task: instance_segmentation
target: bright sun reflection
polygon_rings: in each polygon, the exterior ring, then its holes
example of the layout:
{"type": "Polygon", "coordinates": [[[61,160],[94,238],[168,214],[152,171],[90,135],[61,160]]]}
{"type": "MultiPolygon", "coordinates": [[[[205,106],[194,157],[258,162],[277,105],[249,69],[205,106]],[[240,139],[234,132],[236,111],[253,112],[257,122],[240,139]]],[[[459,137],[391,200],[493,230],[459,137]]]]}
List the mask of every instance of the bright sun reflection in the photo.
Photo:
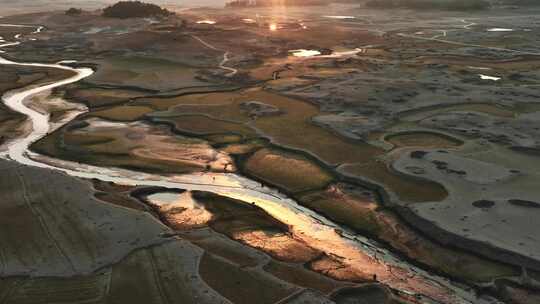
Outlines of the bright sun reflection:
{"type": "Polygon", "coordinates": [[[294,50],[288,51],[295,57],[311,57],[321,55],[321,52],[317,50],[311,50],[301,49],[297,49],[299,50],[294,50]]]}
{"type": "Polygon", "coordinates": [[[256,23],[256,20],[249,18],[245,18],[241,20],[245,23],[251,24],[256,23]]]}
{"type": "Polygon", "coordinates": [[[277,31],[278,27],[276,23],[271,23],[269,26],[269,30],[272,31],[277,31]]]}
{"type": "Polygon", "coordinates": [[[209,24],[211,25],[216,24],[216,21],[210,20],[202,20],[195,22],[198,24],[209,24]]]}

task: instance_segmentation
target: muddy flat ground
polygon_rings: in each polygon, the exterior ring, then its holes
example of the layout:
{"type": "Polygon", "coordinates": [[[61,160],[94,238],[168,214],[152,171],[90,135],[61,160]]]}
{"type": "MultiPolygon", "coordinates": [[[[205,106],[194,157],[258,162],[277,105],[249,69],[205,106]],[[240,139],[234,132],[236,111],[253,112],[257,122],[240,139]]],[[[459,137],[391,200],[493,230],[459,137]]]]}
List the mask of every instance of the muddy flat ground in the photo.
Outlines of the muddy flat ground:
{"type": "MultiPolygon", "coordinates": [[[[174,303],[179,297],[190,303],[538,303],[540,299],[540,243],[537,220],[540,215],[540,21],[540,9],[494,9],[472,13],[398,10],[370,10],[352,5],[331,5],[323,7],[279,7],[252,9],[192,8],[167,18],[109,19],[90,9],[75,17],[61,11],[6,15],[0,23],[44,26],[43,31],[0,25],[1,43],[17,41],[21,44],[2,47],[1,57],[18,62],[61,63],[74,67],[91,67],[95,72],[84,80],[30,97],[24,104],[50,116],[51,131],[30,146],[32,159],[50,164],[111,169],[161,180],[190,178],[201,187],[215,187],[224,177],[241,176],[251,181],[227,186],[269,192],[295,212],[285,214],[246,195],[226,196],[224,192],[134,185],[82,179],[46,169],[30,168],[9,160],[0,160],[0,214],[6,226],[0,237],[0,302],[13,303],[174,303]],[[341,246],[330,247],[324,240],[336,241],[341,246]],[[351,247],[351,239],[367,241],[351,247]]],[[[70,77],[65,70],[0,65],[0,93],[8,94],[70,77]]],[[[4,106],[0,107],[0,149],[31,132],[31,123],[22,115],[4,106]]]]}

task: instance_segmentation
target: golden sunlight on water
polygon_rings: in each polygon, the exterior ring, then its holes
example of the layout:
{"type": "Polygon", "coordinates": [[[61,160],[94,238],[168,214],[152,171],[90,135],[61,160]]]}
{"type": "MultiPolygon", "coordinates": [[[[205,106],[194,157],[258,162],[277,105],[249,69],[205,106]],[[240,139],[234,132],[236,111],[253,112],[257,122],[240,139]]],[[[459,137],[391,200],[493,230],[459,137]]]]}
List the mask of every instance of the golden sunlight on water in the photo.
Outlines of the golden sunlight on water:
{"type": "Polygon", "coordinates": [[[150,195],[146,198],[150,203],[158,207],[163,214],[167,214],[167,220],[175,225],[190,226],[206,225],[214,216],[205,207],[194,200],[190,191],[187,191],[183,193],[163,192],[150,195]],[[183,210],[180,212],[176,211],[178,210],[183,210]]]}
{"type": "Polygon", "coordinates": [[[270,200],[264,197],[243,192],[223,190],[220,194],[258,206],[274,218],[290,227],[290,232],[294,238],[298,239],[314,248],[332,256],[338,257],[341,263],[355,273],[362,274],[366,279],[374,278],[403,292],[413,294],[423,294],[441,301],[451,303],[466,303],[459,300],[443,286],[419,273],[411,272],[411,269],[402,266],[383,250],[374,250],[371,244],[358,242],[358,240],[336,227],[322,225],[316,214],[302,208],[287,199],[270,200]]]}
{"type": "Polygon", "coordinates": [[[272,31],[277,31],[278,27],[279,26],[275,23],[271,23],[269,26],[269,30],[272,31]]]}
{"type": "Polygon", "coordinates": [[[311,50],[301,49],[297,49],[299,50],[294,50],[288,51],[295,57],[309,57],[321,55],[321,52],[317,50],[311,50]]]}
{"type": "Polygon", "coordinates": [[[323,18],[338,19],[344,20],[349,19],[354,19],[357,17],[351,16],[341,16],[337,15],[339,16],[331,15],[327,15],[322,17],[325,17],[323,18]]]}
{"type": "Polygon", "coordinates": [[[200,24],[207,24],[211,25],[216,24],[216,21],[212,20],[200,20],[195,23],[200,24]]]}

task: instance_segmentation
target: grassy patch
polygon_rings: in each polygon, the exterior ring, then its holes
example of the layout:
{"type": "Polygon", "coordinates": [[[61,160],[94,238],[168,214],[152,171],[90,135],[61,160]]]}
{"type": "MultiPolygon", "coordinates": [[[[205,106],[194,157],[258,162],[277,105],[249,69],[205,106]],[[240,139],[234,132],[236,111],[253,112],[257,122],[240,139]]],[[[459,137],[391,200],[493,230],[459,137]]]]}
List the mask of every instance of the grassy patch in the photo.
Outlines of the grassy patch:
{"type": "Polygon", "coordinates": [[[487,282],[499,277],[519,275],[519,269],[499,263],[490,261],[467,253],[462,251],[446,248],[420,235],[400,220],[395,214],[390,211],[378,208],[374,200],[359,193],[353,192],[341,185],[333,185],[327,189],[304,195],[299,198],[300,203],[337,222],[361,232],[368,233],[387,243],[408,257],[454,277],[473,282],[487,282]]]}
{"type": "Polygon", "coordinates": [[[401,200],[412,203],[425,202],[442,201],[447,197],[448,193],[442,185],[431,181],[411,178],[392,172],[384,162],[374,160],[365,164],[346,165],[342,168],[342,172],[361,177],[365,177],[384,186],[387,189],[394,192],[401,200]]]}
{"type": "Polygon", "coordinates": [[[31,84],[42,84],[51,83],[77,75],[73,72],[68,70],[40,67],[29,67],[7,66],[4,65],[0,71],[0,94],[10,90],[24,87],[31,84]]]}
{"type": "Polygon", "coordinates": [[[454,138],[446,135],[429,132],[424,132],[421,131],[417,132],[407,132],[392,134],[386,137],[386,140],[398,147],[412,147],[435,148],[449,148],[456,147],[462,145],[461,141],[454,138]]]}
{"type": "Polygon", "coordinates": [[[239,103],[237,100],[242,94],[235,92],[222,92],[220,93],[215,93],[193,94],[170,98],[154,98],[142,99],[136,102],[143,105],[148,105],[161,111],[169,110],[168,114],[198,114],[204,114],[225,120],[230,120],[242,122],[247,122],[250,118],[237,108],[239,103]]]}
{"type": "Polygon", "coordinates": [[[315,125],[311,122],[311,118],[319,114],[318,108],[305,102],[262,91],[254,91],[249,94],[249,99],[256,100],[269,104],[284,110],[285,114],[280,116],[262,117],[255,122],[255,126],[276,143],[287,146],[311,152],[322,160],[330,164],[334,164],[354,162],[364,162],[382,153],[382,151],[366,143],[360,142],[352,142],[338,136],[330,131],[315,125]]]}
{"type": "Polygon", "coordinates": [[[138,106],[117,106],[103,110],[92,112],[88,115],[108,120],[115,121],[134,121],[139,120],[147,114],[153,112],[153,109],[148,107],[138,106]]]}
{"type": "Polygon", "coordinates": [[[86,81],[101,84],[108,84],[124,86],[129,86],[163,91],[176,89],[182,87],[205,85],[206,83],[196,79],[198,69],[181,63],[164,59],[138,56],[130,56],[122,57],[118,56],[109,58],[101,62],[99,70],[86,81]]]}
{"type": "Polygon", "coordinates": [[[337,186],[333,186],[324,191],[319,191],[304,195],[298,198],[301,204],[335,221],[346,225],[358,231],[365,232],[375,235],[381,230],[375,214],[377,205],[371,198],[365,197],[345,195],[337,186]]]}
{"type": "Polygon", "coordinates": [[[243,137],[239,135],[233,134],[214,134],[216,135],[211,135],[205,136],[205,139],[214,144],[222,145],[225,144],[234,144],[242,141],[243,137]]]}
{"type": "Polygon", "coordinates": [[[211,169],[222,170],[224,165],[218,165],[219,159],[214,159],[213,150],[204,140],[188,139],[177,136],[170,137],[148,134],[140,136],[141,130],[126,127],[125,129],[84,132],[66,132],[65,128],[56,131],[33,145],[32,149],[40,153],[68,160],[86,163],[98,166],[108,166],[139,170],[146,172],[171,173],[185,173],[203,171],[208,169],[208,165],[217,165],[211,169]]]}
{"type": "Polygon", "coordinates": [[[512,109],[495,104],[479,103],[473,103],[469,104],[452,104],[431,106],[423,108],[414,109],[409,111],[402,112],[400,115],[402,121],[417,121],[439,114],[450,112],[477,112],[499,117],[508,118],[514,118],[515,114],[512,109]]]}
{"type": "Polygon", "coordinates": [[[152,118],[156,121],[164,121],[172,123],[176,130],[185,133],[190,133],[199,136],[205,135],[228,134],[235,134],[247,138],[257,136],[254,130],[244,124],[214,119],[201,115],[180,115],[181,116],[152,118]]]}
{"type": "Polygon", "coordinates": [[[108,106],[114,105],[125,102],[133,98],[143,95],[143,93],[135,91],[116,89],[88,88],[75,88],[67,90],[66,96],[71,99],[73,99],[78,102],[81,102],[85,104],[90,108],[108,106]]]}
{"type": "Polygon", "coordinates": [[[263,141],[259,140],[254,140],[245,143],[237,144],[231,144],[224,147],[221,150],[226,153],[233,155],[242,155],[251,153],[266,146],[267,143],[263,141]]]}
{"type": "Polygon", "coordinates": [[[328,172],[320,167],[315,163],[303,156],[273,149],[263,149],[258,151],[247,160],[245,164],[245,169],[248,173],[274,185],[276,185],[290,192],[299,192],[314,189],[318,189],[324,187],[333,180],[333,176],[328,172]]]}
{"type": "MultiPolygon", "coordinates": [[[[203,94],[184,96],[172,99],[152,99],[144,100],[139,104],[146,104],[156,108],[167,109],[169,110],[161,115],[202,114],[223,120],[228,120],[240,122],[249,122],[249,115],[240,108],[243,102],[258,101],[275,107],[283,111],[282,115],[260,117],[252,123],[260,132],[264,136],[271,138],[277,144],[283,145],[310,152],[329,164],[334,164],[367,161],[376,155],[380,155],[383,151],[366,143],[360,142],[353,142],[340,137],[330,131],[315,125],[311,122],[311,118],[319,114],[319,109],[315,106],[303,101],[256,89],[238,92],[203,94]]],[[[214,131],[218,133],[220,129],[216,127],[214,131]]]]}
{"type": "Polygon", "coordinates": [[[68,148],[70,146],[74,147],[89,146],[95,146],[106,145],[110,143],[115,143],[116,141],[114,138],[106,135],[96,134],[87,134],[83,136],[79,134],[71,133],[72,132],[67,132],[63,134],[63,138],[64,148],[68,148]]]}
{"type": "Polygon", "coordinates": [[[0,104],[0,145],[9,138],[15,137],[20,124],[22,124],[26,119],[24,115],[15,112],[7,108],[4,104],[0,104]]]}

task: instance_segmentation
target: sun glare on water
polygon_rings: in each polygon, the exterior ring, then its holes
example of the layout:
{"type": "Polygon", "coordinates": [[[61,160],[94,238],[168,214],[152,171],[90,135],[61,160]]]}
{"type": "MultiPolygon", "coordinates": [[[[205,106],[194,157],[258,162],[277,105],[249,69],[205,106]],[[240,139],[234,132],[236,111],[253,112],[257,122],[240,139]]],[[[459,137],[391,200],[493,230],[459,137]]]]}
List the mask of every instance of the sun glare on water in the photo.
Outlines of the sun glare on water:
{"type": "Polygon", "coordinates": [[[211,25],[216,24],[216,21],[212,20],[202,20],[195,22],[198,24],[209,24],[211,25]]]}
{"type": "Polygon", "coordinates": [[[349,19],[354,19],[357,17],[353,16],[339,16],[331,15],[327,15],[322,17],[333,19],[340,19],[344,20],[349,19]]]}
{"type": "Polygon", "coordinates": [[[272,31],[277,31],[278,27],[279,26],[275,23],[271,23],[269,26],[269,30],[272,31]]]}
{"type": "Polygon", "coordinates": [[[295,57],[311,57],[321,55],[321,52],[317,50],[311,50],[301,49],[297,49],[299,50],[294,50],[288,51],[295,57]]]}
{"type": "Polygon", "coordinates": [[[245,23],[252,24],[257,23],[257,21],[253,19],[249,18],[245,18],[241,20],[245,23]]]}
{"type": "Polygon", "coordinates": [[[482,80],[498,81],[502,78],[500,77],[491,76],[487,75],[479,74],[479,75],[482,80]]]}

